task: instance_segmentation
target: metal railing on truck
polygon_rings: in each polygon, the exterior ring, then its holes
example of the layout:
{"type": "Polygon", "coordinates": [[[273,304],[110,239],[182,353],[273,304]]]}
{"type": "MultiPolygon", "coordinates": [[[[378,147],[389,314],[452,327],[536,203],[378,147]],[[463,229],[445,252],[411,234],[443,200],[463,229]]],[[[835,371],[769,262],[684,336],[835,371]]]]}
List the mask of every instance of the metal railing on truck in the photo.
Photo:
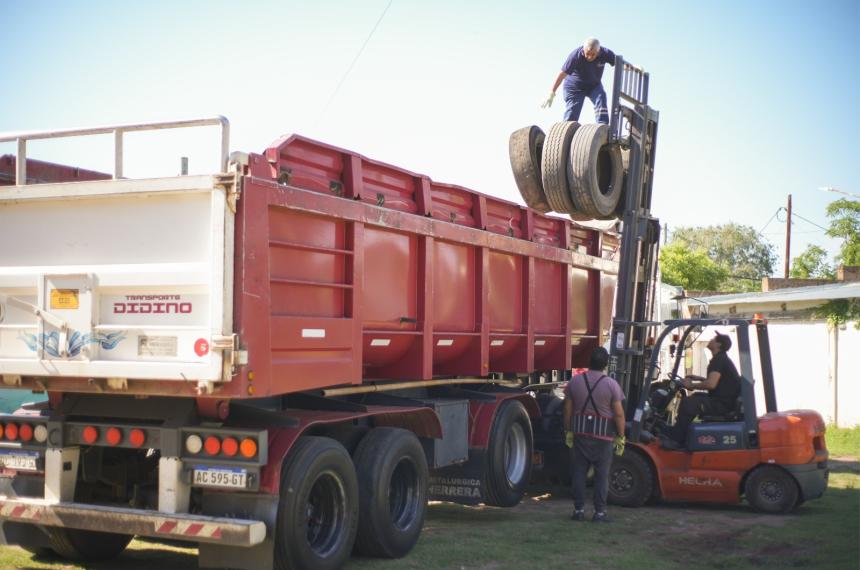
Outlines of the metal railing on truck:
{"type": "Polygon", "coordinates": [[[0,142],[16,142],[17,146],[16,173],[16,185],[27,185],[26,167],[27,163],[27,141],[105,134],[112,134],[114,141],[114,166],[113,179],[123,179],[123,152],[124,134],[128,132],[135,132],[221,125],[221,138],[219,164],[222,173],[227,171],[229,155],[229,120],[221,115],[216,117],[148,123],[125,124],[83,128],[33,132],[0,134],[0,142]]]}

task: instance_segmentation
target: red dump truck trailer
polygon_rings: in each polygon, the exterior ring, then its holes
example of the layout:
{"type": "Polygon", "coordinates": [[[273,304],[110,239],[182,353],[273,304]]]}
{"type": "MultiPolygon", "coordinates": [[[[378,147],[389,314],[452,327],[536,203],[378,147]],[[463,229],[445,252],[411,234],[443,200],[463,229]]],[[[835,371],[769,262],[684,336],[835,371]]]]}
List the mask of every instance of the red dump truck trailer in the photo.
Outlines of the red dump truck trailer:
{"type": "Polygon", "coordinates": [[[31,549],[49,548],[69,558],[93,560],[115,557],[135,535],[197,543],[201,567],[324,568],[341,566],[352,550],[383,557],[405,556],[419,538],[428,499],[510,506],[518,504],[532,468],[532,421],[541,414],[533,397],[509,384],[528,375],[554,376],[587,364],[588,353],[608,335],[618,264],[619,235],[586,224],[558,218],[298,136],[283,137],[261,153],[229,153],[229,123],[218,119],[9,135],[18,145],[14,184],[0,187],[0,370],[4,387],[47,393],[48,400],[0,417],[0,516],[4,541],[31,549]],[[130,131],[207,126],[221,128],[220,167],[214,174],[131,180],[123,177],[122,136],[130,131]],[[27,143],[33,139],[111,133],[117,142],[114,175],[73,179],[64,174],[46,183],[28,184],[27,143]]]}

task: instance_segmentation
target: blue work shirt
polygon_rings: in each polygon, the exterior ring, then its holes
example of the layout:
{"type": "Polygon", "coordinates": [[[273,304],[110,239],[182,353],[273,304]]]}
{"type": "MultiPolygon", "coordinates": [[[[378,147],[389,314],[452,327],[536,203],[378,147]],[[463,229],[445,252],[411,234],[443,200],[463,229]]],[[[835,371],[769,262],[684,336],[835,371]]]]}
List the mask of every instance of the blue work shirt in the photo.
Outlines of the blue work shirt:
{"type": "Polygon", "coordinates": [[[606,62],[614,66],[615,60],[615,53],[604,47],[600,47],[596,58],[589,62],[585,57],[583,48],[579,47],[568,56],[561,70],[568,75],[563,84],[565,91],[574,91],[589,92],[600,84],[606,62]]]}

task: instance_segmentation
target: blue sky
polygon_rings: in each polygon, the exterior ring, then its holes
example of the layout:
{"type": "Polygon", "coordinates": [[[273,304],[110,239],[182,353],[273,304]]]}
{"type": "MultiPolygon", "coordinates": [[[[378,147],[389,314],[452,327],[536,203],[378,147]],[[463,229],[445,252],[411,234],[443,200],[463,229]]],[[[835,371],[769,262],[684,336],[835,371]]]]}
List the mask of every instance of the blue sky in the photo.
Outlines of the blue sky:
{"type": "MultiPolygon", "coordinates": [[[[281,134],[296,132],[451,183],[521,203],[510,173],[507,154],[508,134],[523,125],[537,124],[546,130],[562,117],[563,103],[559,97],[551,110],[539,109],[565,56],[589,35],[651,72],[651,104],[661,112],[653,212],[671,227],[737,222],[761,229],[792,193],[795,212],[826,227],[825,205],[839,196],[817,190],[827,185],[860,195],[860,168],[855,137],[860,129],[860,3],[855,0],[791,1],[512,2],[395,0],[329,106],[325,107],[389,0],[297,2],[146,1],[142,2],[0,0],[4,70],[0,86],[0,131],[35,130],[225,114],[232,122],[232,149],[260,152],[281,134]]],[[[206,155],[184,148],[204,139],[190,133],[168,141],[141,135],[127,142],[128,175],[162,174],[157,169],[177,169],[180,155],[191,155],[192,170],[205,170],[216,146],[203,144],[206,155]]],[[[33,156],[110,170],[110,142],[103,138],[63,146],[56,142],[33,144],[33,156]]],[[[838,245],[813,224],[797,219],[793,228],[793,256],[811,242],[835,252],[838,245]]],[[[782,256],[785,224],[783,216],[770,222],[764,232],[782,256]]],[[[0,145],[0,153],[14,152],[12,145],[0,145]]],[[[582,119],[592,120],[588,105],[582,119]]]]}

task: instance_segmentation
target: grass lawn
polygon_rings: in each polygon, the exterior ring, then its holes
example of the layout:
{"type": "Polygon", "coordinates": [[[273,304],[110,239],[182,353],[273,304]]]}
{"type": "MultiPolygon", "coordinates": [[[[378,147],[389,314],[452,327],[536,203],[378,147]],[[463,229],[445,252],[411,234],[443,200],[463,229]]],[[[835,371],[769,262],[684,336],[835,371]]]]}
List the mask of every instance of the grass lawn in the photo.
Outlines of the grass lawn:
{"type": "MultiPolygon", "coordinates": [[[[555,487],[535,490],[515,509],[502,509],[441,504],[431,504],[421,540],[407,558],[393,561],[353,558],[347,567],[352,570],[415,569],[469,569],[570,568],[573,563],[581,568],[696,569],[718,569],[807,567],[856,570],[860,564],[860,462],[834,460],[829,489],[822,499],[808,502],[792,515],[776,516],[755,514],[746,505],[714,506],[688,504],[663,504],[637,509],[611,508],[612,524],[602,525],[569,521],[571,506],[567,490],[555,487]]],[[[102,564],[82,566],[30,554],[16,547],[0,547],[0,568],[67,569],[138,569],[159,568],[174,570],[197,568],[196,550],[137,540],[116,560],[102,564]]]]}
{"type": "Polygon", "coordinates": [[[848,456],[856,458],[860,458],[860,425],[853,428],[838,428],[832,425],[827,427],[826,436],[826,442],[830,456],[848,456]]]}

